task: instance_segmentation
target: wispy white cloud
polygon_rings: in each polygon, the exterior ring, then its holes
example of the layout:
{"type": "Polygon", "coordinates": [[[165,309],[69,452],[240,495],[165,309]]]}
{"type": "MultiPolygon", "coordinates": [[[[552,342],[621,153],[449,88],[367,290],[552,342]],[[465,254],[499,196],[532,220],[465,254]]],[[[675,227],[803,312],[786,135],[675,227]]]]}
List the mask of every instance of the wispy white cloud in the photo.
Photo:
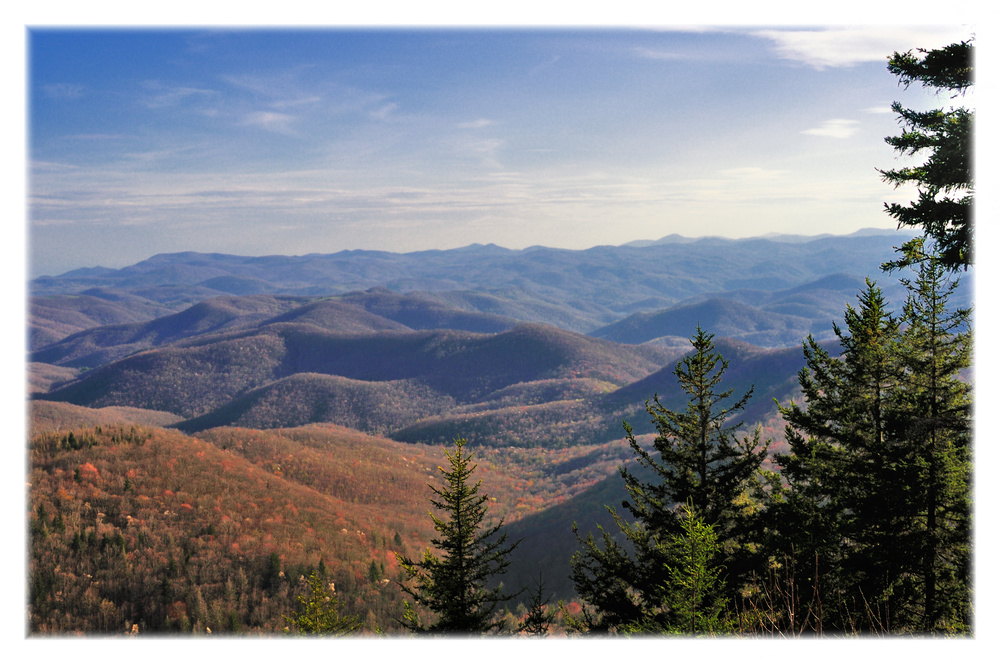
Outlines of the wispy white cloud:
{"type": "Polygon", "coordinates": [[[95,134],[75,134],[67,136],[66,139],[92,141],[96,141],[117,140],[126,138],[126,135],[122,134],[93,133],[95,134]]]}
{"type": "Polygon", "coordinates": [[[490,119],[480,118],[473,121],[465,122],[459,124],[458,127],[461,128],[473,129],[485,127],[494,124],[490,119]]]}
{"type": "Polygon", "coordinates": [[[933,49],[970,37],[970,31],[960,26],[922,28],[861,28],[849,27],[809,30],[762,30],[751,32],[756,36],[771,41],[780,57],[806,64],[817,69],[832,67],[849,67],[865,62],[885,62],[887,57],[896,51],[905,51],[917,48],[933,49]]]}
{"type": "Polygon", "coordinates": [[[636,47],[632,49],[632,53],[637,56],[644,59],[659,60],[679,60],[691,57],[675,51],[668,51],[648,48],[646,47],[636,47]]]}
{"type": "Polygon", "coordinates": [[[69,163],[38,160],[34,160],[30,162],[30,167],[33,172],[54,172],[79,170],[78,166],[69,163]]]}
{"type": "Polygon", "coordinates": [[[215,91],[210,89],[186,86],[166,85],[158,81],[144,81],[141,86],[149,93],[141,100],[142,104],[151,109],[163,108],[176,106],[193,97],[202,97],[214,95],[215,91]]]}
{"type": "Polygon", "coordinates": [[[274,101],[269,104],[274,108],[292,108],[316,104],[322,101],[322,97],[314,95],[306,95],[306,96],[287,98],[274,101]]]}
{"type": "Polygon", "coordinates": [[[548,60],[532,68],[528,73],[529,76],[535,76],[538,72],[543,71],[551,67],[556,63],[563,57],[560,55],[554,55],[548,60]]]}
{"type": "Polygon", "coordinates": [[[821,126],[801,131],[803,134],[840,139],[845,139],[855,134],[858,130],[858,121],[845,119],[833,119],[825,121],[821,126]]]}
{"type": "Polygon", "coordinates": [[[396,103],[391,102],[382,105],[369,113],[369,116],[374,119],[382,121],[386,120],[397,110],[398,106],[396,103]]]}
{"type": "Polygon", "coordinates": [[[504,142],[501,140],[493,138],[482,138],[480,139],[459,140],[456,144],[456,154],[460,159],[466,156],[471,156],[483,166],[492,169],[502,168],[498,157],[498,153],[504,142]]]}
{"type": "Polygon", "coordinates": [[[269,131],[289,135],[294,133],[290,125],[294,118],[292,115],[270,111],[256,111],[245,116],[242,123],[243,125],[257,127],[269,131]]]}
{"type": "Polygon", "coordinates": [[[322,112],[337,114],[361,112],[377,119],[384,119],[396,109],[396,103],[388,101],[387,95],[326,80],[320,81],[310,80],[304,75],[313,68],[307,64],[276,71],[261,73],[224,75],[221,79],[237,90],[250,94],[254,104],[276,110],[300,107],[322,108],[322,112]]]}

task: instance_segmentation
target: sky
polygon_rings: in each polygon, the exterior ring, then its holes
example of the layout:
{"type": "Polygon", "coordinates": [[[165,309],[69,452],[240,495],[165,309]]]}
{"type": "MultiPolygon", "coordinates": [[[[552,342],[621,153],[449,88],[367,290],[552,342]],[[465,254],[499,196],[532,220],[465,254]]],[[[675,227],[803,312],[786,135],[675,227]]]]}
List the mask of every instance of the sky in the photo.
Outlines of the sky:
{"type": "Polygon", "coordinates": [[[745,237],[774,233],[848,233],[866,227],[894,228],[881,204],[913,197],[884,183],[876,169],[900,165],[884,137],[900,132],[891,102],[923,109],[956,103],[914,85],[905,90],[884,66],[892,51],[936,47],[971,37],[972,27],[679,27],[656,25],[634,29],[587,27],[156,28],[30,28],[27,37],[29,275],[34,277],[89,266],[123,267],[158,253],[192,250],[246,255],[328,253],[352,248],[400,252],[491,243],[514,249],[541,245],[579,249],[670,235],[745,237]]]}

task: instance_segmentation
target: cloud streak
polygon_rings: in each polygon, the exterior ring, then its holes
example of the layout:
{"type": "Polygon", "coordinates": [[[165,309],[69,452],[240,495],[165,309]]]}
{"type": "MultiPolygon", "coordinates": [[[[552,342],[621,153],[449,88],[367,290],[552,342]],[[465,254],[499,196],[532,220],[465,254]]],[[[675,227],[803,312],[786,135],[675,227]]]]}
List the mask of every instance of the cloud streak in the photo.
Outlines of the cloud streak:
{"type": "Polygon", "coordinates": [[[296,119],[292,115],[270,111],[258,111],[250,113],[244,117],[242,124],[246,126],[256,127],[271,132],[287,135],[294,135],[295,133],[291,127],[291,123],[296,119]]]}
{"type": "Polygon", "coordinates": [[[478,119],[473,121],[460,123],[458,126],[459,128],[470,129],[476,129],[485,127],[494,124],[493,121],[483,118],[478,119]]]}
{"type": "Polygon", "coordinates": [[[897,128],[886,113],[900,88],[882,66],[820,74],[815,70],[883,60],[892,51],[931,44],[914,31],[816,30],[592,31],[574,35],[527,31],[484,31],[467,38],[427,31],[349,31],[313,40],[287,31],[207,33],[196,57],[187,42],[164,32],[160,48],[134,52],[135,61],[99,59],[92,41],[53,31],[60,54],[72,53],[78,77],[69,78],[61,68],[30,70],[36,95],[31,112],[31,228],[61,229],[32,243],[32,251],[59,265],[59,250],[92,243],[65,260],[103,263],[141,252],[245,246],[245,251],[288,252],[301,245],[319,252],[361,247],[408,251],[461,241],[589,246],[653,238],[683,229],[690,234],[757,234],[773,231],[772,220],[841,224],[848,231],[878,223],[888,194],[872,167],[888,165],[895,155],[880,139],[897,128]],[[113,229],[126,225],[136,233],[127,243],[113,229]],[[304,229],[293,237],[277,234],[278,227],[304,229]]]}
{"type": "Polygon", "coordinates": [[[832,119],[825,121],[821,126],[801,131],[802,134],[839,139],[847,139],[857,133],[859,122],[854,120],[844,119],[832,119]]]}
{"type": "Polygon", "coordinates": [[[940,47],[969,37],[969,30],[958,27],[924,28],[844,28],[805,30],[754,30],[753,35],[772,42],[779,57],[805,64],[816,69],[851,67],[868,62],[885,62],[888,55],[896,51],[907,51],[918,47],[930,49],[940,47]]]}
{"type": "Polygon", "coordinates": [[[158,109],[178,106],[191,98],[202,98],[216,94],[214,90],[202,88],[178,85],[166,85],[158,81],[152,80],[143,82],[142,87],[149,92],[141,101],[148,109],[158,109]]]}

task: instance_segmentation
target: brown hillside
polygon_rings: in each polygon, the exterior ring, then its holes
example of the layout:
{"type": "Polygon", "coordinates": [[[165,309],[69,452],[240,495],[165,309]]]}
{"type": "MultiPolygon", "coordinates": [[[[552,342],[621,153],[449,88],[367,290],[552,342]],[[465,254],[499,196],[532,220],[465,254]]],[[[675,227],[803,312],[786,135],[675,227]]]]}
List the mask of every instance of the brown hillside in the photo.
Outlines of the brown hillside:
{"type": "Polygon", "coordinates": [[[29,402],[29,431],[31,436],[49,432],[65,432],[78,427],[119,427],[129,425],[164,427],[177,423],[181,418],[170,413],[119,406],[94,409],[78,406],[68,403],[37,400],[29,402]]]}

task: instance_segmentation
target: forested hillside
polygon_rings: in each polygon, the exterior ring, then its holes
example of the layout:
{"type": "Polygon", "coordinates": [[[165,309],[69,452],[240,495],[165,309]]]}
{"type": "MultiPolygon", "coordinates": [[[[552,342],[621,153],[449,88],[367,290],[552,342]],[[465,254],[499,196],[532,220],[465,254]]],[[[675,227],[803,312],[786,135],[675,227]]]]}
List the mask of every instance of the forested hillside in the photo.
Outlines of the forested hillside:
{"type": "MultiPolygon", "coordinates": [[[[163,414],[125,409],[94,410],[51,402],[34,402],[31,411],[29,526],[31,532],[29,628],[36,633],[128,633],[134,624],[140,632],[265,633],[284,630],[310,573],[318,571],[335,586],[347,612],[362,617],[364,629],[398,633],[402,610],[395,553],[415,554],[428,545],[432,533],[426,515],[427,487],[444,458],[442,446],[401,443],[330,425],[263,431],[235,428],[212,428],[192,437],[155,426],[128,423],[164,421],[163,414]]],[[[481,449],[481,477],[489,485],[493,511],[512,522],[574,498],[614,469],[624,449],[618,446],[581,446],[556,452],[481,449]]],[[[566,561],[553,561],[553,574],[566,574],[566,561]]]]}
{"type": "MultiPolygon", "coordinates": [[[[769,612],[790,587],[748,585],[746,570],[757,569],[763,579],[782,567],[789,535],[773,518],[806,519],[798,510],[776,476],[792,468],[803,443],[785,422],[810,397],[801,371],[809,356],[837,357],[852,346],[837,334],[865,289],[864,272],[821,274],[820,255],[879,245],[877,234],[857,243],[849,239],[766,241],[812,264],[791,263],[737,283],[721,273],[650,277],[627,267],[620,273],[666,286],[623,293],[624,283],[603,263],[613,248],[578,253],[579,265],[560,274],[562,253],[481,248],[415,257],[375,254],[257,260],[195,254],[159,257],[124,271],[96,270],[35,282],[31,310],[29,483],[29,627],[32,633],[267,633],[310,630],[305,606],[326,606],[326,618],[346,629],[392,634],[432,622],[434,612],[405,603],[421,553],[438,548],[427,504],[445,469],[445,451],[458,439],[466,440],[486,496],[486,526],[502,521],[513,548],[501,577],[508,591],[495,608],[510,634],[675,629],[659,608],[617,614],[587,583],[587,574],[626,573],[625,557],[601,573],[599,566],[647,547],[606,508],[630,515],[631,487],[658,481],[642,454],[659,454],[657,409],[684,411],[691,393],[677,378],[678,361],[690,361],[694,331],[713,328],[713,348],[725,358],[725,387],[748,400],[718,416],[719,428],[750,439],[759,476],[732,497],[748,521],[686,522],[684,527],[716,529],[730,553],[749,524],[768,536],[747,546],[772,557],[715,558],[730,575],[724,592],[772,604],[722,603],[752,633],[846,628],[840,618],[793,615],[789,625],[769,612]],[[303,260],[316,275],[355,269],[350,284],[307,285],[300,270],[303,260]],[[481,276],[459,283],[445,255],[481,276]],[[86,294],[51,295],[59,282],[69,289],[86,286],[86,294]],[[490,274],[498,287],[476,290],[475,279],[490,274]],[[586,537],[606,530],[605,554],[586,537]],[[507,284],[504,273],[523,270],[507,284]]],[[[723,251],[730,241],[683,243],[723,251]]],[[[949,629],[960,631],[963,618],[950,616],[949,629]]],[[[968,297],[967,287],[950,293],[955,302],[968,297]]],[[[733,629],[709,620],[710,631],[733,629]]]]}

